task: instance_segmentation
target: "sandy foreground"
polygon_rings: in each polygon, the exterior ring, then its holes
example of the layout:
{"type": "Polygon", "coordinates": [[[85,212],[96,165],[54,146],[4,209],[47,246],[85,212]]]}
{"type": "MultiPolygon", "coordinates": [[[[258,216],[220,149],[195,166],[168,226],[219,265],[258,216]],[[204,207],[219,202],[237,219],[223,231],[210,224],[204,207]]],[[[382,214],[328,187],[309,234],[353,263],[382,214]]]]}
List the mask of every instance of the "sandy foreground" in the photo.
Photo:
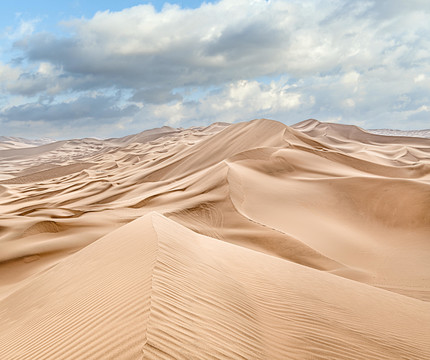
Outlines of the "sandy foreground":
{"type": "Polygon", "coordinates": [[[32,147],[10,144],[0,149],[0,360],[29,359],[430,359],[430,139],[375,135],[352,126],[322,123],[311,119],[290,127],[275,121],[262,119],[231,125],[218,123],[205,128],[177,129],[166,127],[123,138],[103,140],[89,139],[63,141],[32,147]]]}

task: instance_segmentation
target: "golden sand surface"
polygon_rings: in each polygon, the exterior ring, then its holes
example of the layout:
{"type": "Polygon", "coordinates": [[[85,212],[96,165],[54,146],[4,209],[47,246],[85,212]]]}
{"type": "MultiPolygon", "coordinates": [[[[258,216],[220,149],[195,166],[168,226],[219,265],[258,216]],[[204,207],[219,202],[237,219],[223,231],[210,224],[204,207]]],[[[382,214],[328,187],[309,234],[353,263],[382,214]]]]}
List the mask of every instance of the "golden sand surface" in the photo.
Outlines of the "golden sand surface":
{"type": "Polygon", "coordinates": [[[36,147],[0,148],[0,359],[317,359],[430,359],[430,139],[374,135],[357,127],[307,120],[290,127],[273,120],[262,119],[230,125],[219,122],[205,128],[176,129],[165,127],[118,139],[88,139],[61,141],[36,147]]]}

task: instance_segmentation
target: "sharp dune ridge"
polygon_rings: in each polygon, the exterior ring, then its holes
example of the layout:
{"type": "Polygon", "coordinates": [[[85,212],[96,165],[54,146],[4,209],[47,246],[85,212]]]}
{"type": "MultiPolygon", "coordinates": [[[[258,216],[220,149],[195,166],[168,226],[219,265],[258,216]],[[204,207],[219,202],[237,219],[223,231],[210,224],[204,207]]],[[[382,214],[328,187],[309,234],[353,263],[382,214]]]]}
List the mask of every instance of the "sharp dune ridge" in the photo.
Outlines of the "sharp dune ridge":
{"type": "Polygon", "coordinates": [[[160,128],[117,139],[68,140],[32,147],[10,147],[0,151],[0,359],[430,359],[430,139],[404,136],[383,136],[352,126],[307,120],[290,127],[273,120],[261,119],[231,125],[222,123],[188,129],[160,128]]]}

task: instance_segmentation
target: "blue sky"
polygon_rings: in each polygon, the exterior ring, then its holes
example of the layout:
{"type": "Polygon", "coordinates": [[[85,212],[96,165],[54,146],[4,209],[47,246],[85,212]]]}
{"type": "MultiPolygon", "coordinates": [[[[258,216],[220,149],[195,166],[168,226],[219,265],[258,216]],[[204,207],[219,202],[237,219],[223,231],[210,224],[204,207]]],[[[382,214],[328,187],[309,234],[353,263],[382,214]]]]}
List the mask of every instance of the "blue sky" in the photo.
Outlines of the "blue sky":
{"type": "MultiPolygon", "coordinates": [[[[20,18],[27,20],[31,20],[37,18],[43,19],[45,23],[53,29],[58,22],[62,20],[66,20],[75,17],[85,17],[90,18],[98,11],[106,11],[104,10],[116,11],[142,4],[152,4],[159,12],[163,7],[165,1],[113,0],[99,0],[85,1],[81,0],[61,1],[41,0],[37,1],[31,0],[16,0],[12,1],[1,1],[1,7],[0,20],[3,27],[8,26],[17,26],[16,20],[20,18]]],[[[202,2],[195,0],[185,0],[181,1],[169,2],[177,4],[183,8],[198,8],[202,2]]]]}
{"type": "Polygon", "coordinates": [[[426,0],[379,0],[359,1],[337,0],[229,0],[209,2],[181,1],[166,3],[162,1],[16,1],[0,2],[0,135],[65,138],[91,136],[104,137],[119,136],[165,125],[184,127],[207,124],[217,121],[237,122],[263,117],[274,119],[290,125],[308,118],[357,125],[366,128],[420,129],[430,127],[430,5],[426,0]]]}

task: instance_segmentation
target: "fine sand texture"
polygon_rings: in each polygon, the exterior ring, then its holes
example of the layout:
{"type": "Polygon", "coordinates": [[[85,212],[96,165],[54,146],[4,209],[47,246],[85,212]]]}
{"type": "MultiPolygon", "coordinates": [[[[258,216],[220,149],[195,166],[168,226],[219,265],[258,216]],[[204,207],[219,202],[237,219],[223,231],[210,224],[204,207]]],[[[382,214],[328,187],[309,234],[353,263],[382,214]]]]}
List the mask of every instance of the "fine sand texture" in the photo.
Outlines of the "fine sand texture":
{"type": "Polygon", "coordinates": [[[221,123],[187,129],[159,128],[118,139],[76,139],[34,146],[28,143],[0,148],[0,360],[39,359],[413,359],[430,359],[430,138],[399,136],[385,136],[367,132],[358,127],[307,120],[290,127],[276,121],[262,119],[230,125],[221,123]]]}

